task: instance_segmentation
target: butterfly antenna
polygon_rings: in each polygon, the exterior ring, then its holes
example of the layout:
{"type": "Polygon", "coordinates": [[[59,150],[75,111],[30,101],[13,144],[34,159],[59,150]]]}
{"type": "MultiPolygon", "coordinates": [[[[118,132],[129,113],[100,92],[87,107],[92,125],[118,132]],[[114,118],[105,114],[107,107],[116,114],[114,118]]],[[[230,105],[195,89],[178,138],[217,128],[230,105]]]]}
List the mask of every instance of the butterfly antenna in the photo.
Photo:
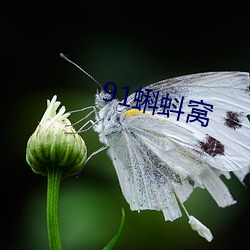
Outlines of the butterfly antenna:
{"type": "Polygon", "coordinates": [[[95,82],[97,83],[97,84],[101,89],[102,91],[103,89],[102,85],[97,81],[97,80],[84,70],[78,65],[71,60],[65,55],[62,53],[60,53],[60,57],[67,61],[76,67],[85,74],[89,77],[95,82]]]}

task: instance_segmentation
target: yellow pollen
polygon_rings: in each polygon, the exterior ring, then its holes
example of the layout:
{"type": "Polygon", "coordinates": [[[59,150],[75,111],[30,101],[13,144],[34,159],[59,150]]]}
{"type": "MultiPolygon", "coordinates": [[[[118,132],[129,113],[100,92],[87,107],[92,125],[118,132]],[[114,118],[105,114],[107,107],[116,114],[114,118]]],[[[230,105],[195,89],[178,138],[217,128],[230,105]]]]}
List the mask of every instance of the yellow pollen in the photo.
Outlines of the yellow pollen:
{"type": "Polygon", "coordinates": [[[150,114],[152,113],[148,112],[143,113],[143,111],[140,111],[136,109],[132,109],[127,111],[123,114],[128,115],[133,115],[146,114],[150,114]]]}

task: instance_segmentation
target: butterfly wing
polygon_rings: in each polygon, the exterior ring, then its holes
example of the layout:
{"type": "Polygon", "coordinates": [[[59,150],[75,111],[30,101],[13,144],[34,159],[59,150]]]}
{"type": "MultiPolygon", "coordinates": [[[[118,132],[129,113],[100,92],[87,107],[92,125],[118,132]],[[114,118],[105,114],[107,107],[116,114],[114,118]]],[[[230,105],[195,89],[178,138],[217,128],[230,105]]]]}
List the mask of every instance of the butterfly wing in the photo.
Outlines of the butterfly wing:
{"type": "MultiPolygon", "coordinates": [[[[154,165],[157,164],[160,168],[160,162],[155,162],[157,161],[156,157],[152,158],[153,154],[149,155],[150,151],[145,151],[145,146],[144,142],[130,131],[126,130],[121,133],[112,135],[109,141],[110,146],[108,151],[115,167],[123,194],[130,206],[131,210],[136,210],[138,211],[147,209],[163,211],[166,219],[172,221],[181,216],[180,210],[172,188],[170,184],[170,179],[168,175],[164,176],[160,175],[154,165]]],[[[164,169],[165,173],[172,170],[164,169]]],[[[172,178],[178,179],[178,176],[172,178]]]]}
{"type": "MultiPolygon", "coordinates": [[[[206,158],[206,161],[210,161],[213,166],[219,170],[228,171],[238,170],[249,167],[250,129],[250,123],[246,116],[250,114],[250,92],[249,77],[248,73],[238,72],[211,72],[178,77],[158,82],[148,86],[147,89],[152,89],[153,93],[159,91],[158,99],[156,105],[161,112],[161,100],[169,94],[168,98],[174,100],[174,98],[181,99],[183,96],[182,112],[185,112],[179,116],[179,121],[176,120],[178,115],[172,107],[169,117],[164,116],[170,121],[193,132],[196,136],[196,143],[201,147],[196,147],[201,153],[201,157],[206,158]],[[192,109],[189,105],[189,101],[202,101],[206,104],[214,105],[211,113],[205,109],[202,112],[207,111],[207,119],[201,116],[199,121],[192,122],[195,115],[192,115],[192,109]],[[209,122],[206,127],[200,125],[204,122],[209,122]]],[[[129,98],[131,107],[135,106],[134,105],[132,94],[129,98]]],[[[147,106],[146,111],[153,112],[147,106]]],[[[176,104],[178,110],[180,105],[176,104]]]]}
{"type": "Polygon", "coordinates": [[[225,185],[219,177],[220,173],[205,162],[201,161],[198,156],[190,152],[189,147],[193,147],[193,142],[196,136],[190,131],[169,123],[163,118],[157,117],[147,114],[138,114],[137,117],[127,115],[120,120],[126,124],[126,128],[122,133],[113,135],[109,141],[110,144],[109,153],[114,164],[123,194],[132,209],[140,211],[145,209],[158,210],[162,211],[166,220],[172,221],[181,216],[180,210],[176,198],[183,202],[189,197],[195,187],[206,188],[215,200],[219,206],[223,207],[234,203],[233,198],[225,185]],[[176,142],[176,139],[172,132],[180,134],[180,143],[176,142]],[[181,146],[184,141],[185,147],[181,146]]]}
{"type": "MultiPolygon", "coordinates": [[[[164,115],[150,114],[150,108],[146,108],[146,113],[125,111],[120,118],[120,123],[126,128],[119,132],[108,136],[109,152],[117,172],[122,191],[132,210],[140,210],[147,209],[162,210],[166,220],[174,220],[181,215],[175,195],[182,203],[188,198],[194,187],[198,186],[207,189],[219,206],[224,207],[235,202],[227,188],[220,178],[222,172],[228,177],[225,171],[233,171],[241,181],[249,171],[250,165],[249,159],[250,151],[250,124],[246,116],[250,113],[249,79],[247,73],[233,72],[222,72],[218,73],[209,73],[180,77],[156,83],[146,87],[159,92],[160,97],[164,97],[168,92],[171,98],[179,98],[184,97],[183,110],[184,114],[188,112],[189,100],[201,101],[213,105],[213,112],[209,113],[209,123],[207,127],[203,127],[199,121],[186,123],[186,117],[181,115],[177,122],[177,113],[172,112],[168,118],[164,115]]],[[[134,105],[130,95],[130,106],[134,105]]],[[[159,98],[156,106],[160,106],[159,98]]]]}

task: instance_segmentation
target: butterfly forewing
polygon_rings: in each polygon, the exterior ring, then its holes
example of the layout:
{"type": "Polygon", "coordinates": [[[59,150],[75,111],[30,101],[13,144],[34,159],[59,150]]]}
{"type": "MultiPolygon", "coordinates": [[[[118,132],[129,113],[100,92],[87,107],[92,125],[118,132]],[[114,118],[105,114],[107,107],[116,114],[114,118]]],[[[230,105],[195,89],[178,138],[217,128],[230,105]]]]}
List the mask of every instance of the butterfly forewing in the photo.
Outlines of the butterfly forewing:
{"type": "MultiPolygon", "coordinates": [[[[155,113],[154,115],[160,115],[175,125],[193,132],[196,138],[194,144],[196,151],[201,153],[201,157],[216,168],[227,171],[238,170],[249,166],[249,156],[250,140],[249,123],[247,116],[250,112],[249,77],[248,73],[238,72],[210,72],[190,75],[169,79],[152,84],[143,89],[150,89],[155,93],[159,90],[159,94],[156,106],[160,109],[160,114],[155,113]],[[167,94],[169,99],[179,99],[183,97],[183,101],[181,109],[183,113],[179,114],[173,109],[166,115],[162,114],[161,105],[161,101],[167,94]],[[202,116],[195,120],[192,112],[192,108],[199,105],[191,103],[194,102],[199,103],[205,103],[196,108],[203,109],[201,114],[207,113],[206,117],[202,116]]],[[[133,94],[129,98],[131,101],[130,107],[134,107],[133,94]]],[[[146,107],[145,112],[152,112],[152,108],[146,107]]],[[[180,133],[176,133],[176,137],[180,137],[180,133]]],[[[170,123],[165,126],[172,126],[170,123]]],[[[179,107],[176,102],[177,110],[179,107]]]]}

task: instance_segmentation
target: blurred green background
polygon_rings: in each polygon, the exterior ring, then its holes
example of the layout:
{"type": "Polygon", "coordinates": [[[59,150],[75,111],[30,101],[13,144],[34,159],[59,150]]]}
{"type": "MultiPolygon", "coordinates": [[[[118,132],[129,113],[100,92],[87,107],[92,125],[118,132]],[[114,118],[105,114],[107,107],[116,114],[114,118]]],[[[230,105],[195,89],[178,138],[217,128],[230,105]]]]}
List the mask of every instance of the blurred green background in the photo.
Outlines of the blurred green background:
{"type": "MultiPolygon", "coordinates": [[[[97,87],[93,81],[58,56],[62,51],[69,56],[102,84],[111,81],[118,85],[118,96],[121,100],[125,94],[120,87],[131,86],[131,92],[143,86],[170,77],[199,72],[226,70],[250,71],[249,19],[247,9],[234,3],[223,6],[210,2],[201,6],[167,2],[103,1],[99,2],[49,1],[35,2],[16,1],[1,4],[1,37],[2,135],[2,204],[1,249],[47,250],[48,246],[46,226],[46,178],[34,174],[25,161],[26,144],[29,137],[34,131],[46,108],[46,100],[56,94],[68,111],[92,105],[97,87]]],[[[210,228],[215,238],[209,243],[192,231],[185,216],[173,222],[165,222],[161,212],[153,211],[132,212],[122,196],[114,168],[105,151],[90,160],[79,177],[70,177],[62,181],[60,193],[60,225],[63,250],[102,249],[113,235],[119,223],[121,215],[121,206],[125,209],[126,215],[125,224],[121,235],[114,249],[225,249],[233,245],[241,249],[248,249],[249,225],[249,189],[240,184],[234,177],[226,182],[237,201],[236,205],[223,209],[218,207],[205,190],[196,190],[186,203],[187,210],[210,228]]],[[[87,146],[89,154],[102,146],[93,130],[82,134],[87,146]]],[[[84,114],[76,114],[71,117],[71,121],[76,121],[84,114]]],[[[246,186],[250,187],[250,176],[245,180],[246,186]]]]}

